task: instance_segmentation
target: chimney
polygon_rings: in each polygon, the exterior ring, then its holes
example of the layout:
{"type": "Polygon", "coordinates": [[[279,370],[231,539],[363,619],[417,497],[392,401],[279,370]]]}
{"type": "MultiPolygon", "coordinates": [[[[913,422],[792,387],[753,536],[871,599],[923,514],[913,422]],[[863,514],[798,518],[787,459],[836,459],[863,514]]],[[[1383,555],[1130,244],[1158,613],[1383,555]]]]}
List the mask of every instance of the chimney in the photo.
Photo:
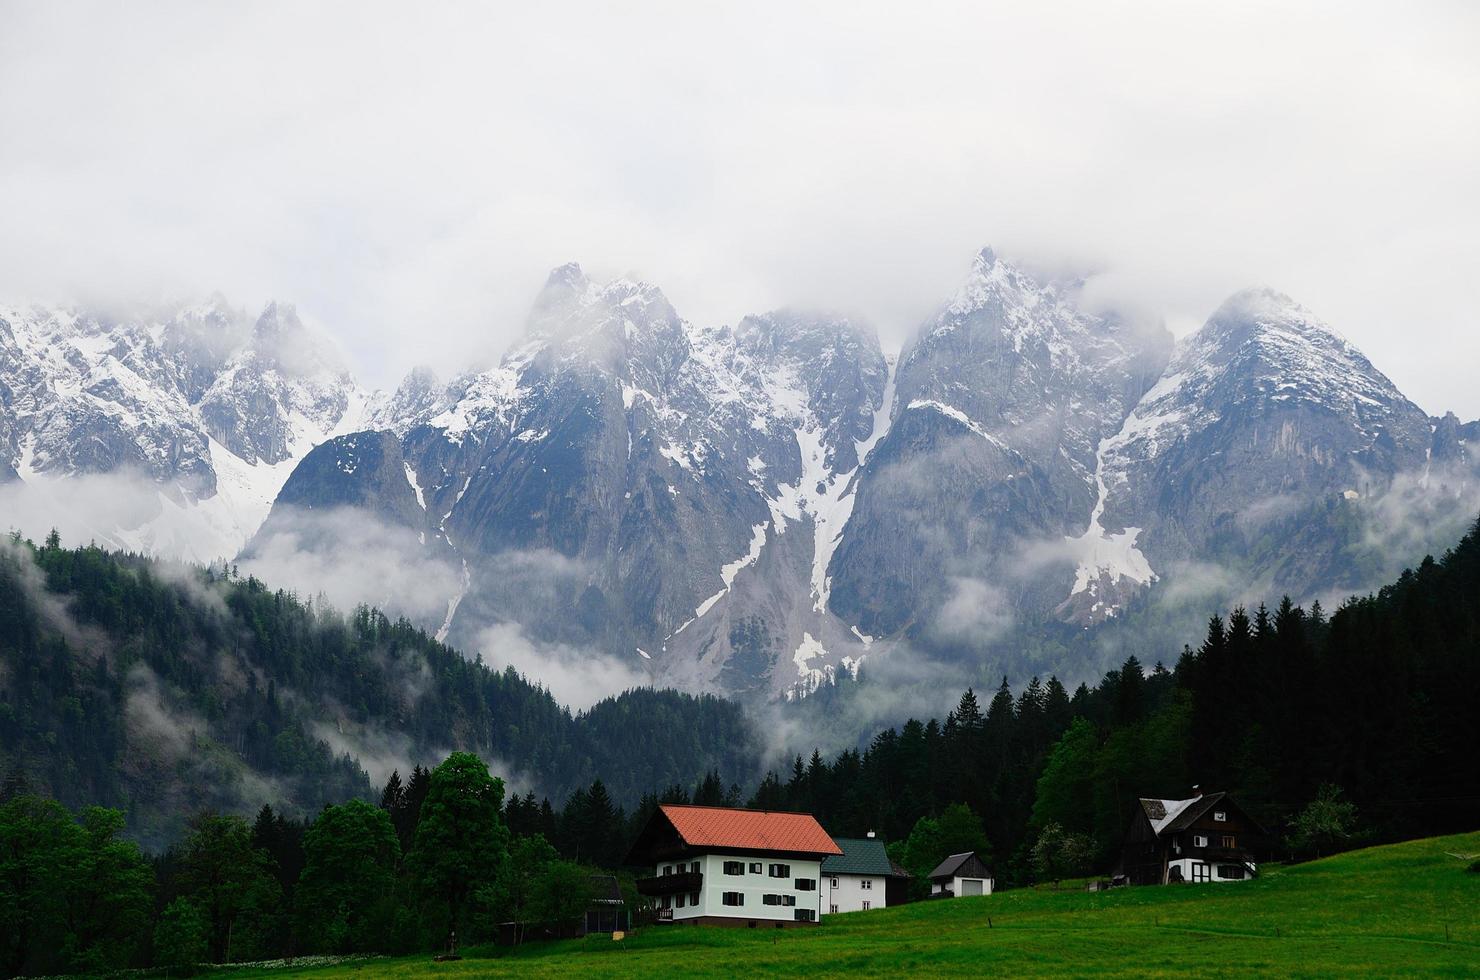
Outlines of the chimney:
{"type": "Polygon", "coordinates": [[[867,833],[867,838],[874,839],[876,835],[875,831],[869,830],[867,833]]]}

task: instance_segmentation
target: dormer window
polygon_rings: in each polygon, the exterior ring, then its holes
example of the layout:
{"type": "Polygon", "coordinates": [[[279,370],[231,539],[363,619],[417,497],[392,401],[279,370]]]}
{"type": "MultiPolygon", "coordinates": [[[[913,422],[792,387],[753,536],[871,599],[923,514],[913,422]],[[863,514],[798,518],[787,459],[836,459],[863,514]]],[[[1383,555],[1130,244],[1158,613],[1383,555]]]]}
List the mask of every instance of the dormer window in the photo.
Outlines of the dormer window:
{"type": "Polygon", "coordinates": [[[1214,821],[1221,822],[1227,822],[1227,811],[1215,811],[1213,814],[1214,821]]]}

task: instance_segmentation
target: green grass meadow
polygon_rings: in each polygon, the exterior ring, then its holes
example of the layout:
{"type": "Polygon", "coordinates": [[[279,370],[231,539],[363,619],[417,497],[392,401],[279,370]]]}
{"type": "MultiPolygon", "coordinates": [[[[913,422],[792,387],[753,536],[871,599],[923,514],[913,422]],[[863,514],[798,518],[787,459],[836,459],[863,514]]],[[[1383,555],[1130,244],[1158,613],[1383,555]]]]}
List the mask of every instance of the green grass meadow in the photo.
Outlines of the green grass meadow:
{"type": "Polygon", "coordinates": [[[215,976],[412,977],[510,976],[531,977],[748,977],[752,976],[877,977],[957,975],[1178,977],[1253,974],[1287,976],[1480,976],[1480,875],[1451,853],[1480,855],[1479,832],[1367,849],[1290,868],[1271,867],[1254,882],[1117,889],[1105,893],[1044,889],[1010,890],[989,897],[930,902],[826,918],[818,928],[777,930],[652,926],[617,942],[605,937],[530,945],[519,949],[479,948],[458,962],[434,963],[429,956],[372,960],[319,968],[223,971],[215,976]]]}

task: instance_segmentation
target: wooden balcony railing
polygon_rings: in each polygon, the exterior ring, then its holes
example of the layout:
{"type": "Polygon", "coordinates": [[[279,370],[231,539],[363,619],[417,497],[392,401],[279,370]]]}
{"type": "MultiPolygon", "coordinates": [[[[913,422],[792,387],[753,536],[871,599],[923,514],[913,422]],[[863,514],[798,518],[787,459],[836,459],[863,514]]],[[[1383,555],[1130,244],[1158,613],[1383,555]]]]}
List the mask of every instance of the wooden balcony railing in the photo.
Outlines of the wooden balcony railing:
{"type": "Polygon", "coordinates": [[[702,890],[703,874],[699,872],[682,872],[639,879],[635,883],[638,893],[645,895],[662,895],[686,892],[696,892],[702,890]]]}

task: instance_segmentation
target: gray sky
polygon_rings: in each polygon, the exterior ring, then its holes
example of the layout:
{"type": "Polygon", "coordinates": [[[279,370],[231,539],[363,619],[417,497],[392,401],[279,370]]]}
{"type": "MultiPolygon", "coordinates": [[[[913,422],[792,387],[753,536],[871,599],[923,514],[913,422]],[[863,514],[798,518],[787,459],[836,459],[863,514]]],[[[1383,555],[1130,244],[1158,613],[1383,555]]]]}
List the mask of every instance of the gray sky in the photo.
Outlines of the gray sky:
{"type": "Polygon", "coordinates": [[[335,331],[369,384],[393,384],[416,361],[449,371],[506,345],[548,268],[574,258],[596,274],[636,274],[660,284],[689,319],[716,323],[782,304],[829,306],[865,314],[895,343],[952,290],[981,244],[1042,265],[1103,272],[1107,292],[1164,314],[1179,333],[1199,324],[1229,291],[1259,282],[1287,291],[1354,340],[1425,409],[1480,417],[1480,57],[1480,4],[1310,3],[712,4],[544,4],[0,3],[0,298],[114,301],[221,290],[243,306],[286,298],[335,331]]]}

